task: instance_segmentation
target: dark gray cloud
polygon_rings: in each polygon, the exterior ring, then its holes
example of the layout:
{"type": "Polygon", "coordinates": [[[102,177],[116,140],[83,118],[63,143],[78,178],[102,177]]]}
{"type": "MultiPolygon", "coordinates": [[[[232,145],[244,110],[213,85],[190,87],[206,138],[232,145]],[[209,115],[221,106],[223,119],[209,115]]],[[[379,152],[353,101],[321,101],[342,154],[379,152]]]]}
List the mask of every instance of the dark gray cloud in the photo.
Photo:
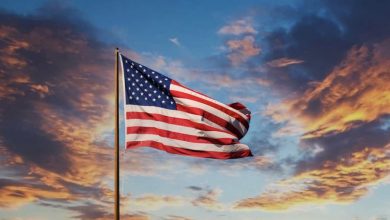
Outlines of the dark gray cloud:
{"type": "Polygon", "coordinates": [[[13,101],[11,105],[7,102],[3,102],[7,107],[3,111],[2,127],[0,125],[0,132],[3,138],[3,144],[8,147],[6,148],[11,152],[21,156],[24,160],[32,162],[54,172],[63,173],[67,172],[70,164],[67,159],[69,151],[63,143],[55,140],[51,136],[46,134],[39,126],[40,115],[36,113],[28,100],[19,100],[17,101],[13,101]]]}
{"type": "Polygon", "coordinates": [[[336,2],[336,1],[325,0],[323,1],[329,12],[340,24],[343,30],[343,34],[348,41],[356,43],[371,43],[381,41],[389,37],[390,33],[390,29],[385,27],[390,26],[390,16],[388,12],[390,6],[390,2],[385,0],[372,1],[362,0],[349,0],[336,2]]]}
{"type": "Polygon", "coordinates": [[[276,32],[270,36],[270,41],[274,41],[277,39],[283,39],[287,42],[281,47],[273,49],[271,53],[269,53],[266,59],[271,60],[283,57],[292,57],[295,59],[304,60],[303,64],[299,65],[300,69],[294,66],[289,68],[291,72],[289,80],[293,82],[302,83],[302,80],[313,80],[323,78],[330,70],[344,55],[344,52],[352,45],[346,45],[342,36],[341,31],[335,23],[330,20],[313,15],[308,15],[303,17],[287,32],[276,32]]]}
{"type": "MultiPolygon", "coordinates": [[[[292,24],[288,27],[277,27],[261,40],[264,45],[265,51],[259,58],[265,63],[282,58],[289,58],[305,61],[297,65],[293,65],[282,68],[267,68],[261,75],[272,82],[272,86],[279,92],[287,97],[298,97],[316,86],[315,82],[321,81],[331,73],[334,68],[350,61],[346,57],[353,47],[359,47],[366,45],[380,44],[390,37],[390,29],[385,27],[389,27],[390,17],[388,10],[390,6],[390,1],[366,1],[362,0],[354,1],[305,1],[302,5],[295,8],[290,8],[289,11],[299,10],[300,14],[292,13],[284,19],[292,24]]],[[[298,162],[290,158],[287,163],[297,164],[297,172],[318,168],[326,161],[336,161],[366,147],[383,147],[389,140],[385,131],[379,128],[384,119],[389,116],[383,116],[380,118],[367,124],[357,121],[351,123],[352,129],[334,134],[330,134],[316,138],[302,139],[301,144],[303,151],[308,151],[298,162]],[[316,148],[323,151],[313,153],[313,149],[316,148]]],[[[315,119],[329,111],[329,106],[320,99],[312,99],[308,102],[303,116],[315,119]]],[[[360,73],[360,79],[357,74],[348,73],[357,77],[351,77],[343,82],[343,78],[337,79],[339,84],[348,84],[352,81],[361,81],[368,73],[360,73]]],[[[368,67],[374,65],[373,50],[370,51],[362,62],[366,62],[368,67]]],[[[290,109],[300,109],[303,107],[298,104],[290,109]]],[[[348,98],[340,98],[340,102],[348,102],[348,98]]],[[[364,94],[367,90],[362,90],[358,95],[364,94]]],[[[260,74],[256,72],[252,74],[260,74]]]]}
{"type": "Polygon", "coordinates": [[[194,191],[201,191],[204,189],[202,187],[196,186],[188,186],[187,188],[194,191]]]}
{"type": "Polygon", "coordinates": [[[114,60],[100,54],[106,53],[109,47],[97,41],[94,36],[87,31],[86,24],[76,13],[69,9],[61,7],[57,8],[52,4],[42,8],[37,15],[25,16],[20,16],[0,10],[0,25],[3,36],[0,44],[2,60],[0,67],[3,82],[9,91],[16,90],[18,93],[4,95],[0,104],[1,116],[0,134],[4,145],[9,151],[22,157],[25,161],[29,161],[49,170],[59,173],[67,172],[70,165],[69,157],[71,153],[64,142],[56,139],[55,134],[50,133],[43,127],[44,121],[48,116],[43,111],[42,106],[48,106],[64,118],[72,117],[87,121],[100,117],[107,103],[99,94],[107,94],[111,88],[109,83],[103,86],[101,82],[110,82],[109,77],[105,76],[106,67],[98,72],[99,63],[104,64],[109,68],[114,60]],[[10,56],[9,52],[22,64],[18,66],[13,62],[7,60],[10,56]],[[90,100],[83,100],[86,93],[91,93],[90,100]],[[92,103],[91,106],[83,107],[87,102],[92,103]],[[14,78],[25,78],[23,82],[14,78]]]}
{"type": "Polygon", "coordinates": [[[259,39],[266,49],[263,54],[257,57],[265,63],[282,58],[290,58],[305,61],[297,65],[292,65],[282,69],[278,68],[268,68],[261,74],[273,83],[278,90],[284,94],[291,93],[292,90],[298,94],[304,91],[308,88],[309,82],[322,80],[332,69],[336,65],[344,58],[348,50],[355,45],[359,46],[364,43],[380,42],[389,37],[390,33],[390,28],[384,28],[389,26],[390,18],[388,11],[390,7],[390,2],[386,1],[369,1],[360,0],[356,1],[315,1],[315,5],[312,1],[307,1],[301,6],[290,11],[298,10],[300,14],[292,13],[290,19],[285,18],[286,22],[292,23],[291,27],[277,27],[267,35],[264,39],[259,39]]]}
{"type": "Polygon", "coordinates": [[[301,145],[304,153],[306,151],[305,156],[296,162],[296,172],[300,172],[314,169],[318,169],[322,167],[326,161],[340,161],[342,158],[347,159],[355,152],[359,152],[367,148],[381,148],[390,142],[390,135],[389,137],[390,128],[382,127],[390,119],[390,115],[385,115],[372,122],[366,123],[362,123],[358,121],[354,122],[355,124],[354,128],[342,133],[331,134],[319,137],[306,139],[301,140],[301,145]],[[317,153],[313,154],[313,150],[317,146],[321,150],[317,153]]]}
{"type": "MultiPolygon", "coordinates": [[[[99,41],[92,26],[83,20],[78,12],[57,2],[50,2],[33,15],[18,15],[0,9],[0,146],[7,154],[1,155],[7,170],[4,174],[7,178],[0,179],[0,207],[11,207],[33,201],[38,204],[50,203],[66,206],[71,201],[99,200],[103,204],[110,204],[111,189],[101,186],[102,177],[108,174],[111,167],[108,143],[94,140],[91,134],[102,122],[112,110],[106,98],[112,93],[113,85],[114,47],[99,41]],[[30,181],[21,181],[26,178],[30,181]]],[[[111,212],[98,208],[89,211],[84,218],[82,213],[80,218],[93,220],[95,216],[107,216],[111,212]]],[[[82,211],[74,207],[74,211],[82,211]]]]}

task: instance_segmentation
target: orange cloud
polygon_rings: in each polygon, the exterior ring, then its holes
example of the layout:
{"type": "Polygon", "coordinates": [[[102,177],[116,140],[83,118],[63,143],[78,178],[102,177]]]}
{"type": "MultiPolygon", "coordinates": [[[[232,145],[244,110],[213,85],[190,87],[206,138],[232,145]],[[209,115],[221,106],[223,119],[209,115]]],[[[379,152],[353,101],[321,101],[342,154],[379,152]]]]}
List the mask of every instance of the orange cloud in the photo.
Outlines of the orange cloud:
{"type": "Polygon", "coordinates": [[[231,40],[227,41],[227,45],[230,50],[230,52],[228,55],[228,59],[231,61],[232,65],[236,66],[244,62],[250,58],[251,57],[259,54],[261,50],[261,49],[256,46],[255,44],[255,40],[253,36],[245,36],[243,39],[239,40],[231,40]]]}
{"type": "Polygon", "coordinates": [[[304,62],[303,60],[287,58],[283,57],[284,58],[281,58],[269,61],[267,64],[268,65],[272,67],[277,67],[279,68],[284,67],[295,64],[299,64],[304,62]]]}
{"type": "Polygon", "coordinates": [[[35,201],[41,199],[52,199],[67,200],[71,200],[75,198],[72,194],[65,189],[59,189],[55,190],[48,188],[46,189],[33,186],[13,185],[9,185],[4,187],[0,188],[0,192],[1,196],[0,208],[13,208],[21,206],[35,201]]]}
{"type": "Polygon", "coordinates": [[[49,93],[49,87],[46,85],[37,84],[33,84],[31,85],[30,86],[31,90],[37,93],[43,98],[49,93]]]}
{"type": "MultiPolygon", "coordinates": [[[[56,29],[55,21],[41,19],[36,27],[33,21],[29,28],[0,25],[0,40],[7,43],[0,45],[0,60],[5,66],[0,71],[0,165],[6,170],[7,176],[0,180],[0,208],[13,208],[32,203],[39,204],[56,201],[60,208],[71,210],[80,214],[78,218],[87,220],[92,219],[106,220],[113,219],[112,213],[113,193],[112,189],[113,167],[113,150],[110,146],[113,126],[114,97],[113,82],[114,53],[110,46],[99,43],[87,32],[80,33],[74,25],[66,22],[56,29]],[[81,205],[75,207],[71,206],[73,201],[81,205]],[[26,136],[30,138],[20,138],[26,136]]],[[[158,161],[150,154],[138,158],[139,152],[131,151],[120,162],[131,164],[131,168],[123,165],[122,174],[149,175],[160,175],[160,170],[170,170],[175,166],[175,162],[156,165],[158,161]]],[[[140,209],[155,208],[170,206],[181,206],[186,200],[180,197],[147,195],[133,199],[124,195],[121,199],[122,206],[133,201],[140,209]]],[[[146,214],[124,214],[121,219],[151,219],[146,214]]],[[[131,51],[127,51],[133,58],[142,59],[139,55],[131,51]]],[[[23,24],[25,17],[15,18],[20,20],[15,24],[23,24]]]]}
{"type": "Polygon", "coordinates": [[[3,25],[1,26],[0,27],[0,40],[4,42],[6,42],[6,46],[1,49],[0,54],[0,60],[2,64],[8,67],[10,67],[18,69],[25,67],[27,64],[27,60],[18,57],[16,51],[22,49],[29,48],[30,44],[26,41],[21,39],[15,38],[19,33],[16,28],[9,26],[3,25]]]}
{"type": "Polygon", "coordinates": [[[284,103],[270,106],[266,114],[272,115],[275,120],[281,122],[285,121],[290,122],[279,134],[290,134],[294,132],[303,133],[303,138],[319,137],[329,133],[339,133],[350,129],[356,126],[356,122],[371,122],[383,115],[390,113],[390,74],[387,73],[390,68],[390,57],[387,52],[390,47],[390,40],[371,46],[367,46],[355,47],[351,49],[345,59],[321,82],[313,82],[312,87],[305,92],[301,97],[284,101],[284,103]]]}
{"type": "Polygon", "coordinates": [[[257,197],[243,199],[236,204],[235,209],[258,209],[272,211],[281,211],[302,205],[338,203],[350,203],[356,201],[369,192],[371,187],[385,180],[390,173],[390,144],[384,130],[377,128],[382,122],[382,118],[390,114],[390,89],[388,69],[390,68],[389,55],[387,51],[390,46],[390,40],[371,46],[353,47],[342,62],[337,66],[320,82],[312,82],[310,87],[301,96],[288,99],[281,104],[270,106],[266,114],[271,115],[275,121],[287,123],[276,135],[288,135],[297,134],[301,135],[301,150],[308,154],[297,165],[296,174],[289,178],[279,181],[257,197]],[[366,134],[367,138],[360,136],[366,134]]]}
{"type": "Polygon", "coordinates": [[[369,187],[385,179],[390,172],[390,143],[382,148],[365,148],[364,150],[353,153],[348,157],[343,158],[339,161],[334,162],[330,161],[325,162],[321,168],[307,171],[299,174],[291,178],[278,182],[276,186],[257,197],[245,199],[236,204],[235,209],[255,209],[274,211],[282,211],[298,205],[337,203],[350,203],[359,199],[369,191],[369,187]]]}
{"type": "Polygon", "coordinates": [[[48,133],[53,135],[55,139],[66,145],[69,152],[65,155],[70,162],[66,173],[60,173],[54,170],[50,170],[25,160],[21,156],[11,154],[6,164],[8,168],[15,168],[22,167],[27,165],[28,173],[20,178],[27,182],[34,182],[38,185],[24,184],[16,184],[11,183],[0,189],[0,207],[4,207],[11,208],[40,200],[57,200],[70,201],[81,200],[85,198],[93,199],[93,196],[73,192],[68,185],[73,184],[86,187],[98,193],[97,198],[102,202],[106,202],[110,203],[113,197],[112,191],[107,185],[103,184],[104,177],[109,175],[112,169],[107,165],[111,163],[111,150],[97,146],[94,142],[97,138],[92,134],[97,134],[99,129],[99,123],[87,123],[87,121],[81,121],[61,116],[57,113],[43,104],[39,104],[36,109],[46,116],[42,124],[42,129],[48,133]],[[93,161],[97,161],[107,164],[103,166],[93,161]]]}
{"type": "Polygon", "coordinates": [[[112,169],[112,148],[108,148],[104,135],[112,131],[113,70],[114,60],[113,51],[105,45],[93,41],[87,32],[80,33],[74,25],[64,23],[56,29],[55,21],[40,19],[39,25],[30,21],[28,27],[23,26],[25,18],[14,15],[11,19],[18,19],[18,22],[11,22],[13,26],[0,24],[0,38],[1,42],[0,60],[4,67],[0,70],[0,146],[2,167],[7,170],[7,174],[0,181],[0,207],[11,208],[26,204],[54,200],[60,202],[77,201],[81,203],[88,201],[95,201],[110,206],[112,201],[112,190],[109,186],[112,169]]]}
{"type": "Polygon", "coordinates": [[[20,84],[25,84],[30,82],[30,78],[20,70],[27,65],[27,60],[19,56],[18,55],[17,50],[29,48],[29,43],[23,39],[21,39],[17,36],[19,33],[16,28],[4,25],[0,25],[0,41],[5,42],[4,46],[1,47],[0,54],[0,61],[4,67],[0,71],[0,100],[7,99],[12,99],[14,95],[24,95],[24,92],[19,90],[15,88],[15,85],[20,84]],[[12,76],[8,77],[6,76],[11,75],[8,71],[7,68],[12,69],[12,76]]]}
{"type": "Polygon", "coordinates": [[[219,29],[218,33],[220,34],[227,35],[232,35],[251,34],[256,34],[257,32],[254,28],[251,19],[247,18],[246,19],[242,19],[229,23],[231,24],[226,25],[219,29]]]}

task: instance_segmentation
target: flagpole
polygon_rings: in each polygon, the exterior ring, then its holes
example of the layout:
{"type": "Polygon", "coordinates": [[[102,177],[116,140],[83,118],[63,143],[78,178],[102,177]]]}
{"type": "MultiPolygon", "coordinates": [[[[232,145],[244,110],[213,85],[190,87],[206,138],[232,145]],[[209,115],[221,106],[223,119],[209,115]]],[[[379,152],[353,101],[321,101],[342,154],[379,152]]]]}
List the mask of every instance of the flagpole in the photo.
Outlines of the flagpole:
{"type": "Polygon", "coordinates": [[[119,50],[117,47],[115,51],[116,55],[115,74],[115,187],[115,194],[114,192],[115,198],[115,220],[119,220],[120,218],[120,201],[119,180],[120,175],[119,170],[119,50]]]}

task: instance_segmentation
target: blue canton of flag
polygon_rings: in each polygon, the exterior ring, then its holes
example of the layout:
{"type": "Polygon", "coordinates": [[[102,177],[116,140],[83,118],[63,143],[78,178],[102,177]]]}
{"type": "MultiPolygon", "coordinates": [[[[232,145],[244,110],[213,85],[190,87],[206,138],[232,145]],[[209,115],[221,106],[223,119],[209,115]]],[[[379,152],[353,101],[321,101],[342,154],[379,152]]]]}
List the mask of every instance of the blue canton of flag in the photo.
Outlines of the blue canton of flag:
{"type": "Polygon", "coordinates": [[[146,106],[153,106],[160,107],[168,109],[176,109],[176,104],[169,90],[170,85],[172,80],[169,78],[142,65],[128,59],[122,56],[125,76],[126,104],[130,104],[146,106]]]}

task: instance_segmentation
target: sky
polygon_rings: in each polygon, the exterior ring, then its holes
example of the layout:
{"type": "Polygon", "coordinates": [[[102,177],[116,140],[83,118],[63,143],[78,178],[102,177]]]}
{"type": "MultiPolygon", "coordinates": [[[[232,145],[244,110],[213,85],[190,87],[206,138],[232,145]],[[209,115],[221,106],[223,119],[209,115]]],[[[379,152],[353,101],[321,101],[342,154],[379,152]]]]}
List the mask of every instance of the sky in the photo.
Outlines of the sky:
{"type": "Polygon", "coordinates": [[[114,137],[114,82],[115,48],[119,47],[123,54],[187,86],[225,103],[242,102],[253,112],[249,132],[241,141],[251,147],[254,157],[231,160],[202,159],[169,154],[150,148],[124,150],[123,130],[121,134],[121,220],[213,220],[217,219],[268,220],[326,220],[390,220],[390,60],[390,2],[358,0],[332,1],[328,0],[232,1],[143,1],[139,0],[119,1],[52,1],[44,0],[24,1],[0,0],[0,220],[47,220],[55,219],[106,220],[113,219],[114,137]]]}

